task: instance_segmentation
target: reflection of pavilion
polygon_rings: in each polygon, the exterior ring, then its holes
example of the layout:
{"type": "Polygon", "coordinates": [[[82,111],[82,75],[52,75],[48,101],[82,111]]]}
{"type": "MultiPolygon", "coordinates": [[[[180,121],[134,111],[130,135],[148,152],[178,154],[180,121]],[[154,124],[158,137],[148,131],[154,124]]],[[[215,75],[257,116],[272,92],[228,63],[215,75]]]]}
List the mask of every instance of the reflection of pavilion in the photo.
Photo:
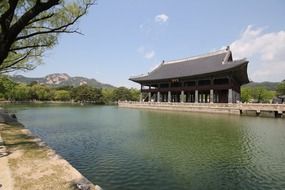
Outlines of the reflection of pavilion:
{"type": "Polygon", "coordinates": [[[226,49],[200,56],[178,60],[163,62],[155,69],[146,75],[133,77],[129,79],[140,84],[141,84],[141,101],[170,102],[220,103],[235,103],[240,100],[240,86],[249,82],[247,72],[247,67],[248,61],[244,59],[240,60],[233,60],[231,51],[230,51],[229,47],[226,49]]]}

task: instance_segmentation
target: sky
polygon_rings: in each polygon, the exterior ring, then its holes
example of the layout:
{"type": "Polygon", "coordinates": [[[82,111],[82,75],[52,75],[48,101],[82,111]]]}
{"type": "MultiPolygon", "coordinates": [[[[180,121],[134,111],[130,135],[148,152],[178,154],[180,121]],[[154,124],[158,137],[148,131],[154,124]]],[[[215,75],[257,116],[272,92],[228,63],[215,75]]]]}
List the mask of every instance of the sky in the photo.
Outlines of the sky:
{"type": "Polygon", "coordinates": [[[96,4],[90,8],[88,15],[82,18],[78,24],[79,30],[85,35],[73,34],[64,34],[60,36],[57,46],[46,52],[43,58],[44,63],[32,71],[15,73],[30,77],[42,77],[52,73],[66,73],[72,76],[80,76],[97,79],[98,81],[116,86],[139,87],[136,83],[128,80],[129,76],[148,73],[164,60],[174,60],[203,54],[221,49],[229,45],[232,51],[234,59],[245,58],[249,59],[248,71],[249,79],[253,81],[280,81],[285,79],[285,0],[279,0],[200,0],[194,1],[188,0],[98,0],[96,4]]]}

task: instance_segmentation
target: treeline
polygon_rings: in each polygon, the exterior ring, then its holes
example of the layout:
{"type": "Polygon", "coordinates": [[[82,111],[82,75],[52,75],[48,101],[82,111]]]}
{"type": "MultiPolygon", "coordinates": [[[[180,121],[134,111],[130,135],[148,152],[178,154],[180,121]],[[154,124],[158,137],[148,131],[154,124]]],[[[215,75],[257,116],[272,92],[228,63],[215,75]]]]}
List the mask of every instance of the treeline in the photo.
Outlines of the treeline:
{"type": "Polygon", "coordinates": [[[59,87],[55,88],[33,82],[29,85],[21,83],[19,84],[12,81],[8,78],[4,76],[0,76],[0,100],[17,101],[70,101],[86,103],[105,104],[111,104],[119,100],[124,101],[139,101],[139,90],[133,88],[129,89],[124,87],[114,88],[103,88],[105,89],[91,87],[91,86],[84,85],[76,87],[70,86],[59,87]]]}
{"type": "MultiPolygon", "coordinates": [[[[86,102],[98,104],[111,104],[117,102],[118,100],[123,101],[138,101],[139,99],[140,91],[133,88],[129,89],[124,87],[114,88],[95,88],[90,86],[84,85],[76,87],[71,86],[67,86],[54,88],[46,85],[38,84],[37,82],[33,82],[29,84],[17,83],[14,82],[5,76],[0,76],[0,100],[17,101],[63,101],[86,102]]],[[[272,103],[277,98],[285,95],[285,80],[279,84],[275,90],[268,90],[268,88],[261,86],[254,87],[244,86],[241,89],[241,102],[266,103],[272,103]]]]}
{"type": "Polygon", "coordinates": [[[241,90],[241,101],[244,102],[264,103],[274,103],[274,100],[281,96],[284,96],[285,94],[285,80],[282,81],[282,82],[278,84],[277,88],[274,90],[270,90],[264,86],[248,87],[250,86],[242,87],[241,90]]]}

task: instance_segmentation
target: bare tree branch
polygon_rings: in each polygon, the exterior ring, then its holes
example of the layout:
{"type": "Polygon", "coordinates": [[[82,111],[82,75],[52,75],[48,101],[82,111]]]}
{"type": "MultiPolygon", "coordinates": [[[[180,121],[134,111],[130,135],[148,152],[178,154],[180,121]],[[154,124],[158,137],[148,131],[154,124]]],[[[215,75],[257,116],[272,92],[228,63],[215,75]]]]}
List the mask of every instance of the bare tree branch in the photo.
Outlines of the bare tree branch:
{"type": "Polygon", "coordinates": [[[10,37],[15,39],[16,37],[27,24],[34,18],[42,12],[54,6],[59,4],[59,0],[49,0],[46,2],[42,2],[39,0],[37,0],[36,4],[19,19],[11,28],[11,32],[10,37]]]}
{"type": "Polygon", "coordinates": [[[54,13],[50,14],[46,16],[41,17],[36,19],[31,20],[28,24],[29,25],[33,24],[33,23],[47,19],[48,19],[54,16],[54,13]]]}
{"type": "Polygon", "coordinates": [[[25,49],[29,49],[34,48],[32,49],[36,48],[43,47],[48,47],[51,45],[49,44],[42,44],[38,45],[31,45],[14,48],[11,48],[10,51],[16,51],[25,49]]]}
{"type": "Polygon", "coordinates": [[[0,23],[2,30],[3,33],[6,34],[9,28],[12,21],[15,10],[17,6],[19,0],[9,0],[9,8],[0,18],[0,23]]]}
{"type": "Polygon", "coordinates": [[[29,50],[25,55],[20,58],[19,58],[15,60],[10,64],[3,66],[5,67],[0,68],[0,72],[1,70],[0,74],[1,72],[7,70],[9,68],[14,68],[12,67],[25,59],[31,54],[32,50],[29,50]]]}
{"type": "Polygon", "coordinates": [[[22,36],[17,37],[15,41],[16,41],[29,38],[37,35],[49,33],[75,33],[82,34],[76,30],[71,31],[67,31],[67,28],[72,25],[80,18],[84,15],[86,14],[87,10],[91,5],[92,4],[87,4],[83,12],[75,18],[74,19],[74,20],[69,23],[56,28],[48,28],[51,30],[37,32],[22,36]]]}

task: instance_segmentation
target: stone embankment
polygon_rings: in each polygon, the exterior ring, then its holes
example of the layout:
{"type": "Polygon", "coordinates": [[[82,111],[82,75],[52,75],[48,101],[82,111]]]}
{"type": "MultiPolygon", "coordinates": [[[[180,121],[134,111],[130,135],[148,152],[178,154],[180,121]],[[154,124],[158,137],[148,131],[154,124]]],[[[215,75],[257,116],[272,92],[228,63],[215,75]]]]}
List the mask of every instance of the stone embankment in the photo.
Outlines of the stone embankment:
{"type": "Polygon", "coordinates": [[[25,128],[24,126],[17,122],[15,116],[12,117],[2,109],[0,107],[0,190],[41,190],[45,189],[60,190],[102,190],[98,185],[94,185],[87,179],[69,163],[49,147],[40,139],[32,135],[30,131],[25,128]]]}
{"type": "Polygon", "coordinates": [[[130,102],[122,101],[118,103],[119,107],[134,108],[154,109],[157,110],[179,111],[196,112],[215,113],[234,114],[238,115],[242,114],[246,114],[252,112],[257,116],[261,115],[264,113],[268,113],[275,117],[285,117],[285,104],[245,104],[239,103],[235,104],[219,103],[175,103],[169,102],[171,103],[165,102],[130,102]]]}

